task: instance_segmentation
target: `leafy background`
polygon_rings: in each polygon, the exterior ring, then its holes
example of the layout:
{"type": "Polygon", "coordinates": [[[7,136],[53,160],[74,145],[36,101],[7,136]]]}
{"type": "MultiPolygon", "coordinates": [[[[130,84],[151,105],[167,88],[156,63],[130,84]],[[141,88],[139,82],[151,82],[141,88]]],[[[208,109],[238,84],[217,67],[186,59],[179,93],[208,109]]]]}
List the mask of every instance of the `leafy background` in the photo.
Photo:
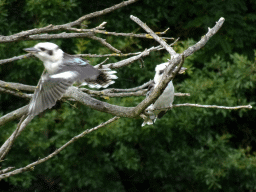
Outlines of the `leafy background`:
{"type": "MultiPolygon", "coordinates": [[[[59,155],[27,172],[0,181],[1,191],[123,191],[127,192],[140,191],[256,191],[256,135],[255,131],[256,69],[255,59],[256,29],[256,0],[217,0],[209,2],[202,0],[161,0],[155,1],[143,0],[103,16],[84,22],[90,29],[104,21],[108,22],[106,26],[107,31],[143,33],[139,26],[129,19],[129,15],[135,15],[144,21],[155,31],[163,31],[170,26],[167,36],[181,39],[174,47],[179,54],[200,39],[221,17],[225,18],[224,25],[216,35],[208,42],[204,48],[187,58],[184,64],[188,69],[185,75],[176,76],[174,83],[176,92],[189,92],[191,97],[176,97],[174,103],[192,103],[231,106],[251,104],[254,108],[250,110],[236,110],[206,109],[187,107],[173,109],[153,126],[141,127],[142,120],[124,118],[106,127],[87,135],[64,150],[59,155]]],[[[66,101],[57,103],[53,109],[45,111],[33,120],[17,140],[6,158],[1,164],[2,168],[12,165],[19,168],[47,155],[76,135],[109,119],[111,115],[95,111],[78,103],[66,101]]],[[[75,20],[83,15],[109,7],[120,2],[116,0],[108,1],[56,0],[0,0],[0,35],[9,35],[22,31],[51,24],[62,24],[75,20]]],[[[166,61],[168,54],[164,51],[152,53],[144,60],[146,68],[141,68],[138,62],[118,70],[119,78],[112,87],[127,88],[138,86],[153,78],[155,65],[166,61]]],[[[35,85],[44,69],[42,64],[36,57],[1,65],[0,70],[1,80],[35,85]]],[[[64,51],[72,54],[79,53],[105,54],[112,52],[91,39],[75,39],[51,40],[61,46],[64,51]]],[[[159,45],[153,40],[124,37],[114,37],[99,35],[124,53],[141,51],[152,46],[159,45]]],[[[21,41],[12,43],[0,44],[0,58],[4,59],[23,54],[23,48],[32,46],[40,41],[21,41]]],[[[3,115],[28,103],[28,100],[5,94],[0,94],[0,115],[3,115]]],[[[107,102],[124,106],[136,106],[144,97],[128,97],[126,98],[110,98],[107,102]]],[[[1,127],[0,139],[2,144],[16,128],[18,119],[1,127]]],[[[105,59],[102,58],[88,58],[93,66],[105,59]]],[[[110,58],[109,62],[117,62],[121,58],[110,58]]]]}

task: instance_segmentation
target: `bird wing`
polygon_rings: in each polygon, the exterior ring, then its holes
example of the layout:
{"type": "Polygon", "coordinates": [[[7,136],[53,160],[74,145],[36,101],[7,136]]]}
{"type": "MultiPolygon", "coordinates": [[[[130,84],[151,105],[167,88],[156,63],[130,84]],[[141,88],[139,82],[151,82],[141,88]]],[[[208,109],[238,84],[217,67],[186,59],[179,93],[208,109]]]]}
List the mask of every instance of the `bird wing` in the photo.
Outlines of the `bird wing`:
{"type": "Polygon", "coordinates": [[[101,71],[95,68],[88,63],[90,62],[81,58],[77,57],[64,53],[64,57],[62,61],[62,63],[58,71],[56,72],[58,73],[66,71],[74,71],[78,73],[78,75],[76,81],[80,81],[84,80],[88,82],[92,81],[96,81],[98,76],[102,73],[101,71]]]}
{"type": "Polygon", "coordinates": [[[64,57],[60,66],[57,72],[58,73],[64,72],[67,71],[72,71],[77,73],[76,81],[80,83],[85,81],[89,86],[99,88],[103,87],[104,88],[108,86],[109,85],[114,83],[113,79],[117,79],[117,75],[114,75],[115,71],[111,71],[109,68],[100,70],[90,65],[88,61],[81,58],[64,53],[64,57]]]}
{"type": "Polygon", "coordinates": [[[149,84],[147,92],[146,97],[148,97],[152,91],[153,91],[155,86],[155,82],[153,80],[153,82],[149,84]]]}
{"type": "Polygon", "coordinates": [[[65,74],[66,78],[62,78],[63,73],[59,73],[61,74],[57,74],[51,75],[47,74],[43,75],[39,81],[38,85],[31,100],[29,105],[28,114],[31,115],[35,116],[39,114],[41,112],[48,108],[52,108],[55,105],[56,101],[60,99],[66,91],[74,82],[74,81],[76,74],[65,74]]]}

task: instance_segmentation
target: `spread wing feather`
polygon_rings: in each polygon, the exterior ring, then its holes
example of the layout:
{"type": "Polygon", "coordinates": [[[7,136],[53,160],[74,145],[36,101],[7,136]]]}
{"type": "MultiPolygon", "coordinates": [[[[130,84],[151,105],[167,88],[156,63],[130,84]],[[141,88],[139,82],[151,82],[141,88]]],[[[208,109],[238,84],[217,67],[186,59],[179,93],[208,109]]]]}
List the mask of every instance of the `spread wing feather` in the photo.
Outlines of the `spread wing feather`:
{"type": "Polygon", "coordinates": [[[47,74],[41,77],[38,87],[36,89],[34,94],[30,102],[28,113],[30,115],[36,116],[37,115],[41,112],[48,108],[52,108],[56,103],[56,101],[60,99],[66,91],[68,87],[72,85],[74,81],[70,80],[52,78],[47,74]]]}

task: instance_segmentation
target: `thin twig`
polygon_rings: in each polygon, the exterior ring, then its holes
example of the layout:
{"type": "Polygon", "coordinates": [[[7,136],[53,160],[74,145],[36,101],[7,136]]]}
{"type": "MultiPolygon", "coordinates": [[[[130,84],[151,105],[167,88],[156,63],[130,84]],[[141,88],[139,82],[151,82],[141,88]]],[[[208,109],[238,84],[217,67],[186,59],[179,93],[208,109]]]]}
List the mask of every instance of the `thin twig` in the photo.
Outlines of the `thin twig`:
{"type": "Polygon", "coordinates": [[[177,54],[162,38],[157,35],[144,23],[138,18],[132,15],[131,14],[130,18],[146,31],[148,33],[158,42],[168,51],[171,56],[176,56],[177,54]]]}
{"type": "Polygon", "coordinates": [[[208,105],[193,104],[189,103],[185,103],[181,104],[174,104],[170,107],[162,108],[153,108],[155,109],[151,111],[160,110],[169,110],[173,108],[180,107],[190,107],[207,108],[224,109],[230,110],[245,109],[251,109],[252,107],[251,105],[247,105],[235,106],[232,107],[226,106],[208,105]]]}
{"type": "Polygon", "coordinates": [[[121,51],[113,47],[113,46],[106,42],[106,40],[99,37],[93,36],[88,37],[94,40],[98,41],[105,46],[111,50],[117,53],[121,53],[121,51]]]}
{"type": "Polygon", "coordinates": [[[14,61],[26,58],[30,57],[33,55],[30,53],[27,54],[19,56],[15,56],[11,58],[0,60],[0,64],[2,64],[14,61]]]}
{"type": "MultiPolygon", "coordinates": [[[[153,47],[149,49],[145,49],[144,51],[137,55],[120,61],[115,63],[111,63],[104,65],[101,66],[104,68],[112,68],[110,69],[120,68],[128,65],[140,59],[141,58],[146,56],[149,55],[150,52],[158,49],[159,48],[161,47],[159,46],[155,47],[153,47]]],[[[94,66],[97,68],[98,66],[99,65],[94,66]]]]}
{"type": "Polygon", "coordinates": [[[72,143],[73,143],[77,140],[81,138],[85,135],[102,127],[106,126],[106,125],[111,123],[119,119],[119,117],[114,117],[109,120],[93,128],[86,130],[80,134],[74,137],[58,149],[56,150],[52,153],[46,157],[30,164],[22,168],[17,169],[13,171],[3,174],[0,175],[0,180],[26,171],[33,169],[34,167],[35,166],[44,162],[55,156],[61,151],[72,143]]]}
{"type": "MultiPolygon", "coordinates": [[[[153,39],[153,37],[148,34],[139,34],[129,33],[125,33],[109,32],[104,30],[88,29],[84,29],[70,28],[66,28],[66,30],[78,32],[91,32],[95,33],[108,35],[115,36],[132,37],[140,38],[153,39]]],[[[174,38],[170,37],[162,37],[163,39],[168,40],[174,40],[174,38]]],[[[162,35],[166,33],[166,29],[164,32],[156,32],[156,34],[158,34],[162,35]]]]}
{"type": "Polygon", "coordinates": [[[182,107],[186,106],[191,107],[209,108],[225,109],[229,109],[233,110],[245,108],[247,109],[251,109],[253,107],[250,105],[234,106],[234,107],[223,106],[211,105],[203,105],[197,104],[186,103],[182,104],[176,104],[172,106],[175,107],[182,107]]]}
{"type": "Polygon", "coordinates": [[[12,144],[17,137],[17,136],[21,135],[20,134],[25,128],[28,124],[33,118],[33,116],[23,116],[20,121],[16,129],[12,134],[5,142],[1,147],[0,150],[0,160],[3,159],[10,149],[12,145],[12,144]]]}
{"type": "Polygon", "coordinates": [[[96,58],[105,57],[125,57],[129,56],[136,55],[140,54],[142,52],[137,52],[135,53],[119,54],[115,53],[109,54],[100,55],[94,54],[77,54],[74,56],[85,57],[93,57],[91,58],[98,57],[96,58]]]}
{"type": "Polygon", "coordinates": [[[137,1],[139,0],[127,0],[129,1],[125,1],[121,3],[117,4],[113,6],[100,11],[98,11],[88,14],[84,16],[83,16],[75,21],[62,25],[66,27],[71,27],[76,25],[80,25],[84,20],[88,20],[95,17],[106,14],[120,8],[136,2],[137,1]]]}
{"type": "Polygon", "coordinates": [[[194,45],[190,47],[186,50],[185,50],[183,54],[184,54],[185,57],[187,57],[203,47],[209,40],[213,35],[215,35],[222,26],[225,20],[222,16],[217,23],[216,21],[216,25],[212,28],[208,28],[208,30],[207,34],[202,37],[201,40],[194,45]]]}
{"type": "Polygon", "coordinates": [[[15,42],[13,41],[27,40],[29,39],[31,35],[39,34],[48,32],[61,30],[72,27],[72,26],[79,25],[85,20],[91,19],[91,18],[106,14],[120,8],[128,5],[137,1],[139,0],[129,0],[121,3],[117,4],[113,6],[100,11],[98,11],[85,15],[81,17],[75,21],[61,25],[53,25],[51,24],[45,27],[32,29],[30,30],[24,31],[8,36],[0,36],[0,43],[15,42]]]}

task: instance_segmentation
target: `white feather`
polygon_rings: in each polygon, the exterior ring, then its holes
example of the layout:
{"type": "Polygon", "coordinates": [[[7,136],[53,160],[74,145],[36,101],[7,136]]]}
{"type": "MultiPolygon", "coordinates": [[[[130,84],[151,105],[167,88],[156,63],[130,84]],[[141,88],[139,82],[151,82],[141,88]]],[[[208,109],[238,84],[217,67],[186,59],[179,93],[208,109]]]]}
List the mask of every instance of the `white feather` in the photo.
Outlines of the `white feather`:
{"type": "MultiPolygon", "coordinates": [[[[148,113],[144,119],[144,121],[142,125],[143,126],[147,124],[149,125],[153,124],[153,120],[155,122],[157,118],[157,115],[162,111],[167,111],[165,110],[155,110],[161,108],[166,108],[171,107],[174,99],[174,87],[172,81],[170,81],[164,91],[155,102],[155,103],[150,105],[146,110],[147,114],[148,113]]],[[[155,82],[154,88],[160,83],[163,75],[163,73],[160,74],[160,71],[165,70],[165,69],[168,64],[169,63],[162,63],[164,64],[157,65],[155,69],[156,73],[154,78],[154,82],[155,82]]]]}
{"type": "Polygon", "coordinates": [[[49,76],[52,78],[57,78],[68,79],[66,80],[71,79],[72,79],[76,77],[78,75],[77,72],[71,71],[66,71],[68,72],[64,72],[56,74],[49,76]]]}

